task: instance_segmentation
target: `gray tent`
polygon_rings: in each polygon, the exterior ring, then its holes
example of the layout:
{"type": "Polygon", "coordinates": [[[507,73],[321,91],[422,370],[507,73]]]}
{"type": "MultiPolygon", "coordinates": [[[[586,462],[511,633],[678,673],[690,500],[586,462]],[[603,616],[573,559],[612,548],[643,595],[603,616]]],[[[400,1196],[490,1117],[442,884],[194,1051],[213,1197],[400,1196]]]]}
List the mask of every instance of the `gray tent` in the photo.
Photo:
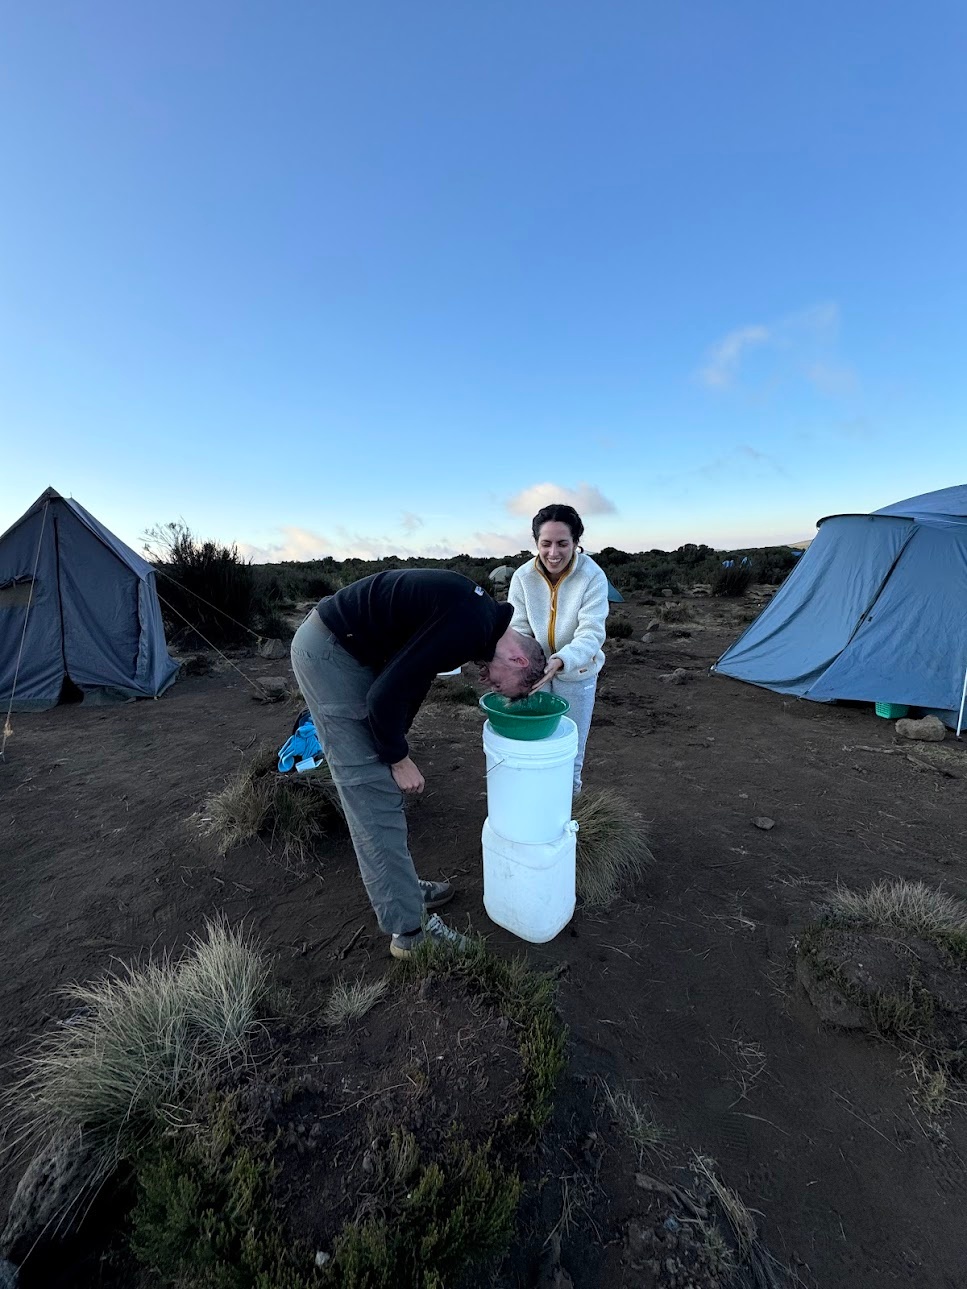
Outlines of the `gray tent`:
{"type": "Polygon", "coordinates": [[[43,710],[58,703],[66,682],[72,682],[86,699],[157,697],[173,682],[179,666],[168,656],[153,568],[76,503],[49,488],[0,539],[0,706],[5,711],[14,693],[13,711],[43,710]]]}
{"type": "Polygon", "coordinates": [[[610,603],[624,603],[624,598],[614,585],[611,582],[608,578],[608,599],[610,603]]]}
{"type": "Polygon", "coordinates": [[[507,565],[503,565],[493,569],[489,575],[489,580],[497,587],[504,587],[508,585],[512,577],[515,570],[513,566],[507,565]]]}

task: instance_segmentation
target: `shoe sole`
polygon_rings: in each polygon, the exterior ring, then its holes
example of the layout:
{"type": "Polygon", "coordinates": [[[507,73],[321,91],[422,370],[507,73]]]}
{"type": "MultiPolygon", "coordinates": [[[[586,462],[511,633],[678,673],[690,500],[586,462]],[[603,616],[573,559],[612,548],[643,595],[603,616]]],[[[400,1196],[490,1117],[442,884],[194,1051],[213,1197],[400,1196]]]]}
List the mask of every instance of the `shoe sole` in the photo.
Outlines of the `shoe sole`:
{"type": "Polygon", "coordinates": [[[391,939],[390,950],[390,954],[395,958],[402,960],[408,960],[414,957],[416,953],[416,949],[405,949],[394,944],[391,939]]]}

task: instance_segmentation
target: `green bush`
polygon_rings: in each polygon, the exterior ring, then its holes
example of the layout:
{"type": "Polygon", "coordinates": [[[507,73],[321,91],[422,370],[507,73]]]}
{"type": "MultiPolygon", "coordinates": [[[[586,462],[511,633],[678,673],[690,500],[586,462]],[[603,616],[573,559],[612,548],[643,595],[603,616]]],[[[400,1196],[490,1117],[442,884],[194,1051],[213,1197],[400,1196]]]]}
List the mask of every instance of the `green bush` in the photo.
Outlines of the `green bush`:
{"type": "Polygon", "coordinates": [[[606,633],[608,638],[617,639],[627,639],[632,636],[634,630],[631,622],[626,619],[620,618],[609,618],[607,622],[606,633]]]}
{"type": "Polygon", "coordinates": [[[297,1247],[281,1229],[270,1194],[274,1171],[266,1145],[241,1141],[237,1133],[231,1101],[225,1101],[216,1107],[211,1122],[191,1133],[163,1137],[138,1160],[136,1171],[138,1198],[132,1216],[132,1249],[140,1261],[154,1271],[165,1285],[203,1289],[308,1289],[317,1278],[298,1266],[311,1267],[311,1251],[297,1247]]]}
{"type": "Polygon", "coordinates": [[[201,641],[221,645],[236,643],[247,638],[252,622],[255,603],[253,570],[234,547],[198,539],[181,521],[158,525],[146,533],[146,550],[153,559],[158,578],[158,591],[165,626],[170,635],[195,642],[201,641]]]}
{"type": "Polygon", "coordinates": [[[753,580],[753,569],[751,565],[744,565],[736,562],[730,567],[720,567],[712,579],[712,595],[737,598],[745,594],[753,580]]]}
{"type": "MultiPolygon", "coordinates": [[[[473,1151],[464,1142],[454,1141],[448,1144],[440,1161],[424,1168],[415,1184],[406,1191],[391,1220],[383,1216],[347,1228],[336,1243],[327,1282],[342,1289],[447,1289],[470,1264],[505,1247],[512,1233],[521,1190],[520,1179],[494,1161],[489,1143],[473,1151]]],[[[415,1139],[409,1138],[408,1158],[416,1155],[415,1139]]]]}

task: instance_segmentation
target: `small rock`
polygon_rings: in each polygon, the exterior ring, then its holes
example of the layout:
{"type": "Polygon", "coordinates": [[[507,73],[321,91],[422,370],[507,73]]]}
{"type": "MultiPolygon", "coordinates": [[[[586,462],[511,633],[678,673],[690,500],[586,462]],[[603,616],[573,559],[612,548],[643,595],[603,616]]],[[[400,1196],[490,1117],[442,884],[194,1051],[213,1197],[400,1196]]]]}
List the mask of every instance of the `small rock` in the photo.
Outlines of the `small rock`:
{"type": "Polygon", "coordinates": [[[666,1230],[670,1232],[677,1232],[681,1230],[681,1224],[679,1220],[672,1215],[665,1219],[663,1224],[666,1230]]]}
{"type": "Polygon", "coordinates": [[[288,694],[288,686],[284,677],[270,676],[259,678],[257,682],[260,692],[253,691],[253,697],[262,702],[276,702],[285,699],[288,694]]]}
{"type": "Polygon", "coordinates": [[[756,817],[753,821],[754,826],[759,829],[767,831],[773,829],[776,821],[772,818],[762,816],[764,817],[756,817]]]}
{"type": "Polygon", "coordinates": [[[946,737],[946,728],[941,720],[932,714],[918,720],[906,718],[897,721],[895,727],[897,735],[904,738],[920,741],[943,742],[946,737]]]}
{"type": "Polygon", "coordinates": [[[667,588],[662,588],[661,594],[664,598],[669,599],[674,598],[675,593],[673,589],[667,588]]]}
{"type": "Polygon", "coordinates": [[[661,622],[657,619],[652,619],[645,628],[646,634],[656,631],[661,627],[661,622]]]}
{"type": "Polygon", "coordinates": [[[14,1264],[4,1259],[0,1259],[0,1289],[18,1289],[19,1280],[18,1269],[14,1264]]]}
{"type": "Polygon", "coordinates": [[[315,1255],[315,1265],[317,1269],[323,1269],[331,1259],[330,1253],[323,1251],[317,1251],[315,1255]]]}
{"type": "Polygon", "coordinates": [[[667,684],[680,685],[687,683],[690,678],[689,672],[682,668],[676,668],[670,673],[664,674],[660,676],[661,681],[667,684]]]}
{"type": "Polygon", "coordinates": [[[280,660],[289,656],[289,650],[281,640],[274,638],[265,638],[260,640],[257,649],[258,656],[264,659],[273,660],[280,660]]]}

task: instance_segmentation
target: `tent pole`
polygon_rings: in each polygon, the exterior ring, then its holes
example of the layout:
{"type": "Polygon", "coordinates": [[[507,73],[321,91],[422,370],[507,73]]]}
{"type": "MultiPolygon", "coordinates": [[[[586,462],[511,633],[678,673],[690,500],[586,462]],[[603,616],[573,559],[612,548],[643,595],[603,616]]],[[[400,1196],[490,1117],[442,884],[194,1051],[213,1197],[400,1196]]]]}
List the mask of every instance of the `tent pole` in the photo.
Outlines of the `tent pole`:
{"type": "Polygon", "coordinates": [[[962,692],[962,697],[960,706],[956,736],[960,738],[963,724],[965,705],[967,702],[967,669],[965,669],[964,682],[962,692]]]}

